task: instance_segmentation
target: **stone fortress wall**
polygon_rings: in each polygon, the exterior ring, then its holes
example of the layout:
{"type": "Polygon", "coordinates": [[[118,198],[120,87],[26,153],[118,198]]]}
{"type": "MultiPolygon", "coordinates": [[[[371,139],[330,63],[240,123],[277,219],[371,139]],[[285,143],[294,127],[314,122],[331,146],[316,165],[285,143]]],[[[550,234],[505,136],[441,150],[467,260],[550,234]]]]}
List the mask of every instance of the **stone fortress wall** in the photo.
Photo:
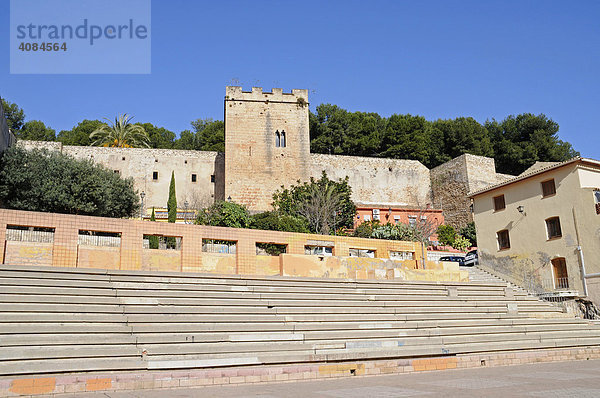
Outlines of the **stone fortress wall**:
{"type": "Polygon", "coordinates": [[[310,154],[308,91],[295,89],[289,94],[275,88],[270,92],[263,92],[261,88],[253,88],[251,92],[244,92],[241,87],[227,87],[225,99],[225,153],[161,149],[119,148],[65,146],[56,142],[19,142],[22,147],[57,150],[80,159],[91,159],[126,177],[133,177],[137,191],[145,193],[144,209],[166,207],[171,172],[175,172],[177,198],[180,209],[186,200],[192,210],[205,207],[217,200],[230,199],[245,205],[253,212],[269,210],[273,193],[283,185],[287,187],[312,177],[319,178],[323,170],[333,179],[349,177],[355,202],[377,206],[405,206],[424,209],[428,207],[443,209],[446,222],[459,228],[472,220],[467,193],[510,177],[495,172],[494,159],[467,154],[458,157],[431,170],[416,160],[389,159],[318,154],[310,154]],[[280,140],[285,131],[285,146],[280,140]]]}
{"type": "Polygon", "coordinates": [[[335,179],[349,177],[349,183],[353,191],[352,199],[363,204],[386,205],[397,205],[419,207],[425,207],[432,202],[432,194],[430,186],[430,170],[418,161],[414,160],[390,159],[348,156],[317,154],[311,154],[311,161],[310,176],[319,177],[324,170],[330,178],[335,179]]]}
{"type": "Polygon", "coordinates": [[[158,208],[165,208],[167,204],[171,172],[175,175],[177,199],[179,208],[184,209],[183,205],[186,200],[191,208],[200,208],[208,206],[216,200],[223,200],[224,164],[224,158],[223,153],[182,150],[160,149],[90,147],[84,146],[67,146],[57,142],[18,141],[19,146],[28,149],[36,148],[40,149],[55,150],[78,159],[90,159],[127,178],[133,178],[135,187],[139,192],[145,194],[144,205],[145,209],[158,208]]]}

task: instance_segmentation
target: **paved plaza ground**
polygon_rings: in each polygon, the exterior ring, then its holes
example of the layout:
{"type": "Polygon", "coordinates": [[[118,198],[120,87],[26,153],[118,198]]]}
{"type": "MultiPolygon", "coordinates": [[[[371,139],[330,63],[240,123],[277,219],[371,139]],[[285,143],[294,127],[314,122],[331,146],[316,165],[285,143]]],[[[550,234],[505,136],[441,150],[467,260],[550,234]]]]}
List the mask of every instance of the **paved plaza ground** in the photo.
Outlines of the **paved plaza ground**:
{"type": "Polygon", "coordinates": [[[452,370],[381,376],[373,376],[298,382],[272,383],[230,386],[201,387],[192,389],[154,390],[123,392],[87,393],[64,395],[59,396],[66,398],[210,398],[385,398],[408,397],[543,397],[548,398],[559,397],[596,398],[600,397],[600,360],[545,363],[502,367],[452,370]]]}

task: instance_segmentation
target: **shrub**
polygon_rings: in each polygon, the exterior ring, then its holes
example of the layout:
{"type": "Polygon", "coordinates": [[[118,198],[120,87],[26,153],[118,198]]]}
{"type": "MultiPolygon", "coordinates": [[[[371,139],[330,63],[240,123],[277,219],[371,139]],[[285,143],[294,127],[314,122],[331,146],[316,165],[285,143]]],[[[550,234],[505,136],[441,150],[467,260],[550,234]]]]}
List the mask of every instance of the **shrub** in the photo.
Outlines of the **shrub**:
{"type": "Polygon", "coordinates": [[[465,250],[469,247],[471,246],[471,242],[469,240],[462,236],[458,235],[454,241],[452,247],[458,250],[464,251],[465,250]]]}
{"type": "Polygon", "coordinates": [[[196,220],[196,224],[238,228],[249,228],[251,224],[252,219],[247,209],[242,205],[233,202],[221,201],[217,201],[212,205],[200,211],[196,220]]]}
{"type": "Polygon", "coordinates": [[[474,222],[470,222],[459,231],[460,235],[461,235],[470,241],[472,246],[477,246],[477,241],[475,224],[474,222]]]}
{"type": "Polygon", "coordinates": [[[450,225],[440,225],[437,230],[438,240],[444,245],[452,246],[457,236],[455,229],[450,225]]]}
{"type": "Polygon", "coordinates": [[[133,187],[133,179],[124,179],[118,174],[88,160],[79,160],[60,153],[43,150],[25,150],[16,146],[4,152],[0,160],[0,202],[7,208],[23,210],[109,217],[131,217],[140,210],[139,197],[133,187]]]}
{"type": "Polygon", "coordinates": [[[284,231],[291,232],[310,233],[306,219],[300,217],[296,217],[278,213],[278,212],[272,211],[255,214],[252,218],[251,228],[256,229],[267,230],[284,231]]]}

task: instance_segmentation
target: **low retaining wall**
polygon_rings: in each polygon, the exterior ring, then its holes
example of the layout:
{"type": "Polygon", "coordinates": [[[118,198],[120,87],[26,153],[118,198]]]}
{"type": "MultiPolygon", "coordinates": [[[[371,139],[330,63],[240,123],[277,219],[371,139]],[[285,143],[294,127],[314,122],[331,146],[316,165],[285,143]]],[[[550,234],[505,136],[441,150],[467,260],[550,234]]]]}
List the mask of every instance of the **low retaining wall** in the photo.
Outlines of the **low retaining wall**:
{"type": "Polygon", "coordinates": [[[492,367],[543,362],[600,359],[600,347],[584,348],[532,350],[465,355],[427,357],[415,359],[401,359],[373,361],[352,361],[333,363],[323,363],[274,366],[241,367],[205,370],[116,373],[100,374],[74,374],[49,377],[38,377],[0,378],[0,397],[10,397],[28,395],[57,394],[104,391],[136,391],[152,389],[162,389],[185,388],[210,385],[224,385],[269,382],[277,382],[372,375],[408,373],[463,368],[492,367]]]}
{"type": "Polygon", "coordinates": [[[406,280],[462,281],[464,277],[449,265],[426,261],[424,273],[416,271],[423,268],[420,243],[360,238],[204,226],[33,212],[0,209],[0,264],[25,265],[155,271],[172,271],[226,274],[303,276],[362,279],[381,279],[398,278],[406,280]],[[144,237],[152,236],[178,238],[177,250],[147,249],[148,237],[144,248],[144,237]],[[259,254],[263,244],[273,244],[285,247],[285,254],[274,256],[259,254]],[[334,256],[306,255],[316,248],[325,250],[334,256]],[[351,252],[367,251],[376,257],[349,257],[351,252]],[[211,251],[218,245],[226,246],[228,254],[211,251]],[[390,260],[390,256],[397,259],[399,254],[407,254],[413,260],[390,260]]]}
{"type": "Polygon", "coordinates": [[[351,257],[319,256],[309,255],[280,254],[280,275],[285,276],[337,278],[364,279],[395,279],[409,281],[435,281],[458,282],[468,282],[468,272],[459,270],[458,263],[450,262],[426,262],[426,269],[419,269],[420,262],[416,260],[406,260],[400,261],[377,258],[351,257]]]}

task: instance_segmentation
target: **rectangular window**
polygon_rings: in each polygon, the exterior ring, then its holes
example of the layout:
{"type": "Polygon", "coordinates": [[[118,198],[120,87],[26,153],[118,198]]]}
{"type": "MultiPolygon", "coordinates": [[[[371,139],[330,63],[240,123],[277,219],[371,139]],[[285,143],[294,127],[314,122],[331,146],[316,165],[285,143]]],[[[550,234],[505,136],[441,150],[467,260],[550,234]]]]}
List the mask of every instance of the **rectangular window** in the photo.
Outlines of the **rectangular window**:
{"type": "Polygon", "coordinates": [[[494,210],[497,211],[505,209],[505,199],[504,195],[500,195],[493,198],[494,204],[494,210]]]}
{"type": "Polygon", "coordinates": [[[409,225],[412,227],[416,226],[417,216],[413,215],[409,215],[408,217],[409,221],[409,225]]]}
{"type": "Polygon", "coordinates": [[[191,177],[191,182],[196,182],[197,180],[197,176],[196,174],[192,174],[191,177]]]}
{"type": "Polygon", "coordinates": [[[156,171],[154,171],[152,176],[153,180],[158,180],[159,173],[156,171]]]}
{"type": "Polygon", "coordinates": [[[371,215],[364,215],[364,220],[365,222],[370,221],[371,221],[371,215]]]}
{"type": "Polygon", "coordinates": [[[306,245],[305,248],[305,254],[308,255],[333,256],[333,247],[325,246],[318,246],[306,245]]]}
{"type": "Polygon", "coordinates": [[[143,243],[142,247],[145,249],[172,250],[181,250],[182,241],[182,237],[155,235],[143,234],[143,243]]]}
{"type": "Polygon", "coordinates": [[[215,181],[215,175],[211,175],[211,183],[214,183],[215,181]]]}
{"type": "Polygon", "coordinates": [[[81,245],[93,246],[114,247],[121,247],[121,233],[106,232],[85,230],[79,230],[78,239],[78,244],[81,245]]]}
{"type": "Polygon", "coordinates": [[[395,215],[397,216],[394,216],[394,223],[396,224],[400,223],[400,221],[401,217],[399,215],[395,215]]]}
{"type": "Polygon", "coordinates": [[[502,230],[497,232],[497,237],[499,250],[507,249],[510,248],[510,243],[509,234],[508,230],[502,230]]]}
{"type": "Polygon", "coordinates": [[[263,255],[278,256],[287,252],[287,244],[268,243],[264,243],[256,242],[256,255],[263,255]]]}
{"type": "Polygon", "coordinates": [[[542,184],[541,182],[542,188],[543,197],[545,197],[553,195],[556,193],[556,189],[554,179],[550,179],[552,180],[543,181],[542,184]]]}
{"type": "Polygon", "coordinates": [[[231,254],[236,254],[237,242],[235,241],[224,240],[208,239],[202,239],[202,251],[210,253],[231,254]]]}
{"type": "Polygon", "coordinates": [[[558,238],[562,236],[562,234],[559,217],[553,217],[546,220],[547,233],[548,239],[558,238]]]}
{"type": "Polygon", "coordinates": [[[599,215],[600,215],[600,190],[595,190],[594,192],[595,204],[596,214],[599,215]]]}
{"type": "Polygon", "coordinates": [[[356,257],[375,258],[376,256],[376,252],[375,250],[365,249],[349,248],[349,256],[352,257],[356,257]]]}
{"type": "Polygon", "coordinates": [[[389,254],[390,259],[397,260],[414,260],[415,258],[415,254],[414,252],[406,251],[390,251],[389,254]]]}
{"type": "Polygon", "coordinates": [[[55,230],[54,228],[34,227],[11,225],[7,225],[6,230],[6,240],[9,241],[35,242],[40,243],[53,243],[55,230]]]}

